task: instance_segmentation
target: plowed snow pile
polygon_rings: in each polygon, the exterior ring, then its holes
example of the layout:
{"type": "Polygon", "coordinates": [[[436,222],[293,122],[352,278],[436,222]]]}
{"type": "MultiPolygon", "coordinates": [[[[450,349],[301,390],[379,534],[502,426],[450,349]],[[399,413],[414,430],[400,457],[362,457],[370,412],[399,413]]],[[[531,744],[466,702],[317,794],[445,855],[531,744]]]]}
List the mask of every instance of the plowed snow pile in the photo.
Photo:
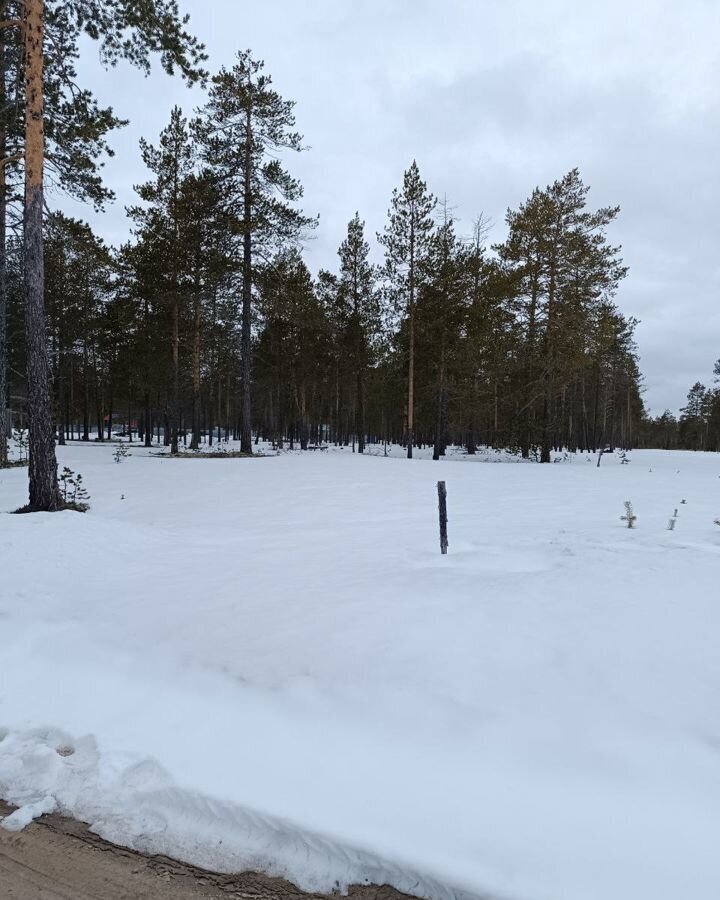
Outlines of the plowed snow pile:
{"type": "MultiPolygon", "coordinates": [[[[599,468],[583,454],[553,465],[444,461],[359,457],[348,450],[260,459],[174,460],[135,455],[116,466],[109,446],[63,448],[60,462],[82,472],[93,506],[88,514],[0,516],[0,796],[22,808],[2,824],[15,829],[52,808],[83,819],[110,840],[221,870],[260,869],[321,891],[355,882],[384,882],[430,899],[483,894],[523,900],[715,900],[720,892],[720,532],[720,455],[635,451],[628,466],[608,454],[599,468]],[[439,556],[435,484],[440,477],[448,483],[450,553],[439,556]],[[632,531],[619,520],[628,499],[638,518],[632,531]]],[[[0,472],[0,511],[25,503],[25,471],[0,472]]]]}

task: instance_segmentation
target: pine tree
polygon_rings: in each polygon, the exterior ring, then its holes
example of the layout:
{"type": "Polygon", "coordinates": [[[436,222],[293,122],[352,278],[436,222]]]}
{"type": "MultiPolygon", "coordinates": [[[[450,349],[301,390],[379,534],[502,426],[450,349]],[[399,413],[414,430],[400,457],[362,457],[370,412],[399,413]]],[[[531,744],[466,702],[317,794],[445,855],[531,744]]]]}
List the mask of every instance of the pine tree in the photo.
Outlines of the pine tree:
{"type": "Polygon", "coordinates": [[[61,444],[70,429],[72,397],[78,398],[82,422],[82,440],[89,441],[93,418],[97,424],[98,438],[102,440],[103,336],[105,325],[105,310],[111,296],[115,265],[110,251],[85,223],[67,217],[60,213],[53,213],[47,218],[45,230],[45,303],[48,311],[54,375],[56,420],[61,444]]]}
{"type": "Polygon", "coordinates": [[[294,102],[284,100],[272,87],[272,79],[264,73],[264,63],[253,59],[249,50],[238,54],[237,63],[230,69],[222,69],[213,79],[208,102],[202,111],[202,122],[197,132],[204,146],[205,160],[222,186],[228,213],[236,219],[236,231],[242,241],[242,318],[241,337],[242,385],[241,452],[252,453],[252,347],[253,291],[256,278],[256,258],[268,259],[273,251],[288,243],[294,243],[306,228],[312,227],[315,221],[303,215],[293,204],[302,197],[302,187],[283,166],[278,158],[279,151],[302,151],[302,137],[295,130],[294,102]]]}
{"type": "MultiPolygon", "coordinates": [[[[106,140],[107,133],[125,123],[115,117],[111,108],[100,108],[91,93],[77,86],[75,63],[78,56],[78,32],[68,21],[62,6],[51,5],[46,8],[44,47],[46,62],[44,68],[44,116],[47,168],[57,186],[70,195],[99,207],[113,195],[103,184],[99,175],[103,157],[112,154],[106,140]]],[[[16,0],[0,0],[0,21],[7,25],[0,30],[0,398],[6,396],[6,354],[3,347],[6,334],[6,276],[5,247],[9,206],[14,205],[21,199],[17,189],[23,152],[24,84],[19,75],[23,65],[21,25],[23,11],[22,4],[16,0]]],[[[7,427],[5,402],[0,402],[0,459],[6,451],[3,435],[7,427]]]]}
{"type": "Polygon", "coordinates": [[[151,53],[159,51],[163,67],[170,73],[176,68],[190,81],[201,78],[202,47],[185,30],[175,0],[149,0],[140,8],[126,0],[47,0],[24,0],[22,20],[3,20],[0,28],[22,26],[23,42],[25,195],[24,200],[24,256],[30,459],[29,510],[53,511],[63,506],[58,486],[49,387],[49,372],[44,301],[43,219],[46,140],[44,124],[45,102],[45,33],[49,22],[57,20],[79,37],[83,32],[100,43],[103,57],[111,64],[123,57],[147,70],[151,53]]]}
{"type": "Polygon", "coordinates": [[[474,224],[472,237],[465,261],[469,283],[467,305],[458,341],[458,353],[461,359],[462,382],[460,386],[461,422],[467,422],[467,432],[463,439],[469,454],[475,454],[478,437],[482,436],[484,443],[494,446],[502,445],[515,447],[518,443],[516,408],[518,401],[518,349],[521,344],[519,324],[512,312],[512,280],[497,261],[486,257],[483,242],[488,225],[481,215],[474,224]]]}
{"type": "Polygon", "coordinates": [[[313,424],[318,424],[318,413],[330,366],[330,325],[325,308],[306,265],[297,250],[289,250],[277,256],[263,272],[259,282],[259,305],[262,321],[257,350],[257,377],[260,400],[265,402],[272,436],[278,446],[282,446],[286,433],[292,447],[296,438],[304,451],[308,448],[313,424]]]}
{"type": "Polygon", "coordinates": [[[163,293],[171,313],[170,349],[171,363],[171,385],[169,395],[168,412],[171,434],[171,454],[179,453],[180,409],[180,336],[184,302],[187,295],[183,282],[186,275],[182,267],[187,260],[185,231],[195,224],[186,216],[189,210],[183,194],[185,183],[193,174],[197,165],[196,148],[190,137],[187,121],[178,106],[172,109],[169,125],[161,132],[158,148],[141,140],[141,151],[144,163],[155,177],[150,181],[135,188],[146,205],[129,209],[130,216],[154,243],[160,270],[165,276],[163,293]]]}
{"type": "Polygon", "coordinates": [[[541,462],[549,462],[552,445],[559,443],[567,392],[585,364],[583,335],[591,333],[590,320],[598,306],[612,297],[627,271],[618,256],[619,248],[607,244],[605,229],[617,216],[620,208],[610,207],[591,212],[586,210],[588,189],[575,169],[543,190],[536,189],[528,201],[515,212],[509,211],[506,219],[510,232],[507,242],[497,248],[501,259],[516,278],[517,313],[525,327],[525,370],[526,390],[530,395],[525,404],[523,451],[527,455],[531,432],[539,438],[541,462]],[[539,428],[532,423],[538,413],[539,428]]]}
{"type": "Polygon", "coordinates": [[[366,436],[366,413],[365,409],[367,370],[370,360],[372,340],[379,327],[379,305],[375,284],[375,271],[369,260],[370,247],[364,236],[364,224],[357,212],[348,224],[347,235],[338,252],[340,260],[339,297],[345,309],[345,323],[348,348],[354,371],[354,432],[357,437],[359,454],[364,452],[366,436]]]}
{"type": "MultiPolygon", "coordinates": [[[[7,325],[7,267],[6,263],[8,171],[11,166],[19,161],[11,155],[9,144],[12,139],[12,125],[14,117],[10,100],[12,93],[8,91],[8,74],[12,71],[13,63],[17,66],[17,46],[18,42],[12,29],[2,28],[0,32],[0,467],[8,462],[8,448],[7,439],[10,426],[8,410],[7,356],[8,352],[7,325]]],[[[0,0],[0,21],[5,20],[9,12],[17,16],[17,13],[6,0],[0,0]]]]}
{"type": "Polygon", "coordinates": [[[417,330],[424,357],[429,364],[428,379],[435,382],[434,398],[433,459],[438,461],[445,453],[449,424],[449,382],[453,372],[466,303],[470,287],[467,255],[456,237],[454,221],[445,201],[442,211],[443,222],[433,233],[427,257],[423,262],[423,286],[419,293],[417,313],[417,330]]]}
{"type": "Polygon", "coordinates": [[[421,267],[430,250],[436,201],[421,178],[417,164],[415,160],[404,175],[402,189],[393,191],[388,223],[383,233],[377,237],[386,252],[386,264],[385,271],[396,297],[403,306],[407,317],[408,342],[407,369],[407,456],[412,459],[415,436],[415,310],[418,289],[422,280],[421,267]]]}
{"type": "Polygon", "coordinates": [[[708,400],[712,395],[702,383],[696,382],[688,393],[686,406],[681,410],[680,425],[680,431],[681,439],[686,447],[693,450],[701,450],[705,448],[708,420],[708,400]]]}

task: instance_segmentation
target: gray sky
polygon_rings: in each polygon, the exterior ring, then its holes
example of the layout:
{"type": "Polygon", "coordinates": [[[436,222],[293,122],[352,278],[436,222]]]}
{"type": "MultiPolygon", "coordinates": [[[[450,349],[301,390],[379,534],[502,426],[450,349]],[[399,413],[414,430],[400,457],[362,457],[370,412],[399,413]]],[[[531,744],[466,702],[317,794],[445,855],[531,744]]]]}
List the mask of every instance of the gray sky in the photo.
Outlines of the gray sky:
{"type": "MultiPolygon", "coordinates": [[[[592,206],[619,204],[623,211],[610,236],[621,245],[630,274],[617,298],[622,311],[641,320],[637,335],[647,390],[645,400],[653,413],[683,405],[687,389],[698,379],[709,385],[714,361],[720,356],[720,228],[720,1],[709,0],[606,0],[602,3],[555,0],[265,0],[180,0],[181,8],[191,14],[191,27],[208,46],[211,70],[231,64],[237,50],[248,48],[264,60],[280,94],[295,100],[298,125],[311,149],[291,159],[291,169],[305,183],[305,211],[321,214],[320,226],[306,256],[312,268],[335,267],[335,254],[348,220],[357,208],[367,222],[369,238],[382,229],[390,195],[414,157],[434,194],[446,195],[466,231],[481,210],[495,223],[490,240],[503,239],[505,210],[522,202],[537,184],[544,186],[576,165],[591,191],[592,206]]],[[[112,139],[117,155],[106,167],[106,177],[119,199],[101,218],[72,203],[62,203],[68,212],[89,219],[106,240],[117,243],[129,235],[124,206],[134,200],[132,185],[145,177],[137,146],[140,135],[154,140],[176,102],[189,112],[202,101],[202,93],[156,71],[148,80],[125,65],[105,73],[91,44],[80,68],[82,80],[131,124],[112,139]]]]}

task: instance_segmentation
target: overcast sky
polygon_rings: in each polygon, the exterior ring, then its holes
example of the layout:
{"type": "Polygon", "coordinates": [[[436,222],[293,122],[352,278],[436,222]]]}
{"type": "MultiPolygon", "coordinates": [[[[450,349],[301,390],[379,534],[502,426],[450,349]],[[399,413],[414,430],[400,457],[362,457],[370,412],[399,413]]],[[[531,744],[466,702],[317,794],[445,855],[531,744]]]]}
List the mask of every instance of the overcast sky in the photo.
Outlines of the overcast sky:
{"type": "MultiPolygon", "coordinates": [[[[711,382],[713,363],[720,355],[720,0],[606,0],[602,3],[555,0],[341,0],[180,0],[181,8],[191,14],[191,27],[208,46],[211,70],[232,63],[236,51],[247,48],[264,60],[280,94],[296,101],[297,123],[311,149],[291,159],[292,170],[305,184],[305,211],[320,214],[320,226],[306,253],[311,268],[335,267],[336,251],[348,220],[358,208],[372,238],[382,229],[390,195],[414,157],[434,194],[447,197],[465,231],[482,210],[494,223],[491,240],[503,239],[505,210],[522,202],[536,185],[544,186],[576,165],[590,188],[592,206],[619,204],[623,210],[611,233],[631,271],[617,298],[622,311],[641,320],[637,335],[646,387],[645,401],[653,413],[680,407],[693,381],[711,382]]],[[[62,203],[68,212],[89,219],[105,239],[117,244],[129,236],[124,207],[134,199],[132,186],[146,177],[138,152],[139,136],[155,139],[176,102],[189,112],[202,101],[202,93],[156,71],[148,80],[125,65],[105,73],[91,44],[80,67],[83,80],[130,125],[112,138],[117,156],[106,165],[107,180],[119,200],[102,217],[74,204],[62,203]]]]}

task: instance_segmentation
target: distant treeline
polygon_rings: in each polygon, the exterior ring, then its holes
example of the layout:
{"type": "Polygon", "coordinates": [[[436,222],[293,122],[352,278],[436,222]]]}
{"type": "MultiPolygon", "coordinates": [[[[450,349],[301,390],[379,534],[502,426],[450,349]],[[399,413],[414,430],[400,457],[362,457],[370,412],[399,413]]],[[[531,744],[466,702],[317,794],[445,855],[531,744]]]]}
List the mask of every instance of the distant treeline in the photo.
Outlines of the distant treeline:
{"type": "MultiPolygon", "coordinates": [[[[289,154],[303,149],[291,103],[278,96],[261,64],[242,52],[234,65],[212,79],[207,104],[190,119],[175,107],[157,145],[141,143],[149,179],[137,188],[138,204],[129,210],[133,236],[122,248],[108,248],[86,224],[53,212],[45,217],[45,287],[53,412],[58,438],[107,439],[112,421],[125,420],[147,444],[159,437],[177,451],[183,433],[196,448],[204,438],[237,437],[248,453],[259,436],[277,444],[353,443],[361,453],[367,440],[399,441],[408,448],[431,445],[439,458],[448,443],[508,447],[547,462],[553,448],[631,447],[651,434],[644,416],[633,331],[636,323],[620,314],[613,297],[627,270],[605,234],[620,210],[588,207],[588,190],[575,169],[544,189],[537,188],[519,208],[507,211],[505,241],[488,248],[482,215],[468,234],[461,233],[449,207],[436,201],[413,161],[390,200],[383,232],[369,237],[360,214],[354,214],[340,240],[336,267],[312,275],[302,256],[303,239],[317,223],[299,209],[303,188],[284,166],[289,154]]],[[[9,397],[16,423],[22,417],[25,398],[21,246],[10,236],[6,261],[9,397]]]]}
{"type": "MultiPolygon", "coordinates": [[[[679,418],[675,416],[668,410],[656,417],[644,419],[639,432],[639,446],[657,448],[699,450],[720,452],[720,386],[709,388],[697,381],[688,393],[686,406],[681,410],[679,418]]],[[[714,365],[714,385],[720,385],[720,358],[714,365]]]]}

